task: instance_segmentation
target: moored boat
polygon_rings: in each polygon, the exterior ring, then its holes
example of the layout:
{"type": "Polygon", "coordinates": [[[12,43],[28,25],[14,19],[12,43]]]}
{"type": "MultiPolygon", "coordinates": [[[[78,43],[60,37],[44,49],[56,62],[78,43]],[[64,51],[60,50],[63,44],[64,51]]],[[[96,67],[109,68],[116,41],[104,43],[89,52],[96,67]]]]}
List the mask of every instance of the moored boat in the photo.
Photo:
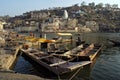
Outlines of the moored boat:
{"type": "Polygon", "coordinates": [[[101,50],[103,47],[103,45],[93,44],[91,45],[87,48],[84,50],[80,52],[76,55],[72,55],[72,56],[76,56],[77,58],[77,60],[84,61],[88,60],[86,61],[90,60],[88,61],[93,61],[97,55],[101,50]]]}
{"type": "Polygon", "coordinates": [[[86,65],[91,63],[91,61],[80,61],[72,62],[72,58],[71,60],[64,60],[60,58],[56,57],[51,54],[52,55],[46,54],[44,52],[32,49],[28,48],[30,49],[28,49],[24,50],[26,49],[21,49],[21,52],[35,62],[44,67],[50,71],[51,71],[55,74],[58,75],[62,75],[62,74],[70,72],[78,68],[86,65]]]}
{"type": "Polygon", "coordinates": [[[92,44],[89,45],[87,44],[83,46],[83,44],[78,46],[75,48],[62,54],[55,54],[53,55],[61,58],[67,60],[72,58],[74,62],[75,61],[93,61],[93,60],[100,51],[102,49],[103,45],[97,45],[92,43],[92,44]]]}
{"type": "MultiPolygon", "coordinates": [[[[70,59],[74,57],[74,56],[78,55],[78,53],[82,52],[87,53],[92,49],[93,49],[93,44],[88,45],[90,44],[82,44],[78,46],[62,54],[54,54],[52,55],[57,56],[66,60],[66,59],[70,59]],[[87,52],[85,52],[85,51],[86,51],[87,52]]],[[[77,57],[75,57],[75,58],[76,58],[77,57]]]]}

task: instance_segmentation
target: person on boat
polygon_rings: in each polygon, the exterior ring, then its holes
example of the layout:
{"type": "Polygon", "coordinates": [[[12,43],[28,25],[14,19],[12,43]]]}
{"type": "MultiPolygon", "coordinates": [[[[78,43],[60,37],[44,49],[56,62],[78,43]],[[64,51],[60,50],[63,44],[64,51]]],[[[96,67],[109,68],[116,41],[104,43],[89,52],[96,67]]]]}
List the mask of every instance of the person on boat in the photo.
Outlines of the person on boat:
{"type": "Polygon", "coordinates": [[[42,34],[40,34],[40,38],[42,38],[42,34]]]}
{"type": "Polygon", "coordinates": [[[70,40],[71,40],[71,44],[72,44],[73,38],[71,35],[70,40]]]}
{"type": "Polygon", "coordinates": [[[78,38],[78,42],[81,42],[81,38],[79,34],[78,38]]]}
{"type": "Polygon", "coordinates": [[[81,34],[79,34],[76,41],[76,46],[80,45],[82,42],[80,35],[81,34]]]}

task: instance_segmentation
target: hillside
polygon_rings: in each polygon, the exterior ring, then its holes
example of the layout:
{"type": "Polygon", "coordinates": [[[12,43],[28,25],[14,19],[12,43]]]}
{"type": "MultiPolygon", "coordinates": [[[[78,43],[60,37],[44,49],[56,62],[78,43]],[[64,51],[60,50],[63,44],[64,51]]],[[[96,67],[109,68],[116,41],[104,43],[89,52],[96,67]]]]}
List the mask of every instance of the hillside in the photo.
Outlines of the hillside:
{"type": "Polygon", "coordinates": [[[63,16],[63,11],[66,10],[67,10],[68,14],[70,19],[75,19],[79,22],[76,24],[79,24],[83,26],[85,26],[87,21],[92,21],[96,22],[96,23],[99,27],[99,31],[102,32],[120,32],[120,8],[118,8],[115,4],[114,7],[109,7],[107,3],[107,6],[105,7],[100,6],[100,4],[96,5],[86,5],[78,6],[76,3],[75,5],[67,7],[58,7],[50,9],[48,9],[33,11],[27,12],[20,16],[16,16],[9,19],[8,21],[13,22],[15,22],[17,20],[33,20],[41,22],[46,21],[46,19],[47,19],[52,16],[56,16],[62,18],[63,16]],[[33,16],[37,16],[37,18],[35,17],[33,16]],[[34,14],[34,15],[31,14],[35,13],[34,14]],[[38,16],[39,14],[39,18],[38,16]],[[31,17],[32,16],[34,17],[31,17]]]}

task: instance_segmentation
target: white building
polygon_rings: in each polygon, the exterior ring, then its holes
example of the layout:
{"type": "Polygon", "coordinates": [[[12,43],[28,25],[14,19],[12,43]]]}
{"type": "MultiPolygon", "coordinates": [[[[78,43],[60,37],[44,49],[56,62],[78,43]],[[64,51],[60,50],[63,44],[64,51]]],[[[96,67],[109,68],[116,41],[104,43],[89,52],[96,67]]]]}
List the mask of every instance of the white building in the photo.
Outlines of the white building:
{"type": "Polygon", "coordinates": [[[3,29],[3,25],[7,23],[6,22],[0,21],[0,30],[3,29]]]}
{"type": "Polygon", "coordinates": [[[68,14],[67,10],[64,10],[64,14],[63,17],[64,19],[68,19],[68,14]]]}

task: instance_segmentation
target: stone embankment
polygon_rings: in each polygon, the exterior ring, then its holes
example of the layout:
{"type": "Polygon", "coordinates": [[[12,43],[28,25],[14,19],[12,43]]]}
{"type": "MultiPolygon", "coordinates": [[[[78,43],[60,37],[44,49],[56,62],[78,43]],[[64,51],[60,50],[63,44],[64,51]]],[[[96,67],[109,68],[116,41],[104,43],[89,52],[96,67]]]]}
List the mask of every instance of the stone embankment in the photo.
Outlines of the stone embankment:
{"type": "Polygon", "coordinates": [[[15,72],[11,70],[11,68],[15,63],[18,56],[19,48],[21,47],[19,43],[19,40],[20,42],[22,38],[20,37],[21,38],[17,37],[20,35],[16,34],[10,33],[1,32],[0,30],[0,80],[47,80],[49,79],[45,79],[32,75],[21,74],[15,73],[15,72]]]}
{"type": "MultiPolygon", "coordinates": [[[[10,72],[3,71],[5,72],[1,71],[3,72],[0,71],[0,80],[48,80],[48,79],[44,79],[37,76],[24,74],[14,73],[13,73],[9,71],[10,72]]],[[[49,80],[50,80],[51,79],[49,79],[49,80]]]]}

